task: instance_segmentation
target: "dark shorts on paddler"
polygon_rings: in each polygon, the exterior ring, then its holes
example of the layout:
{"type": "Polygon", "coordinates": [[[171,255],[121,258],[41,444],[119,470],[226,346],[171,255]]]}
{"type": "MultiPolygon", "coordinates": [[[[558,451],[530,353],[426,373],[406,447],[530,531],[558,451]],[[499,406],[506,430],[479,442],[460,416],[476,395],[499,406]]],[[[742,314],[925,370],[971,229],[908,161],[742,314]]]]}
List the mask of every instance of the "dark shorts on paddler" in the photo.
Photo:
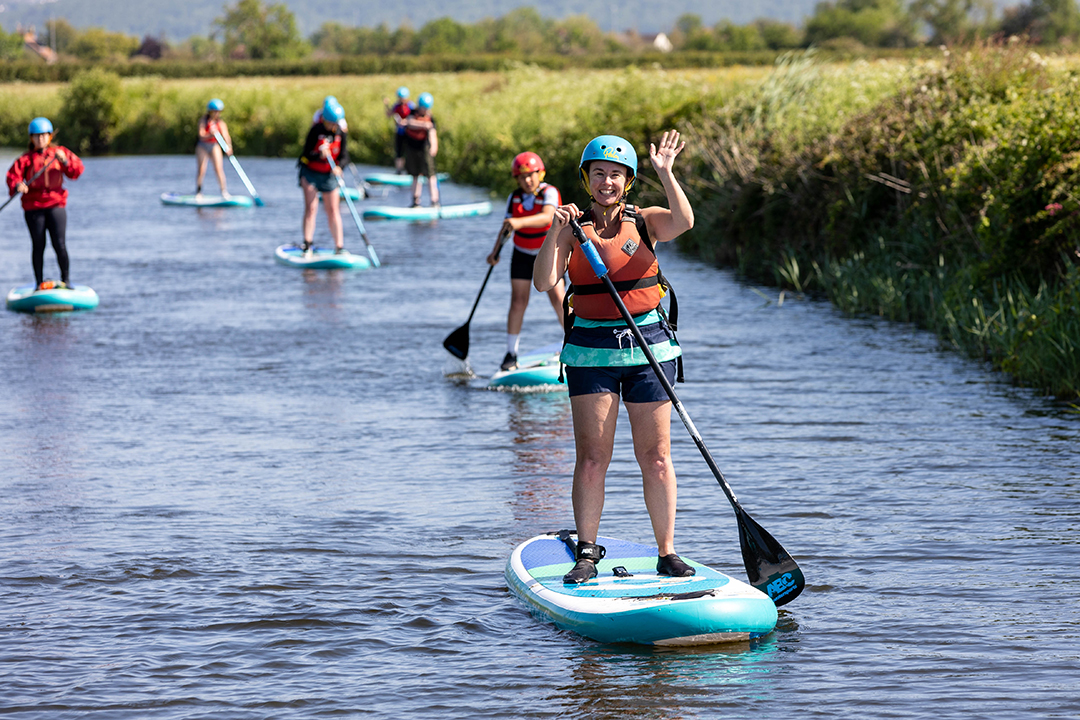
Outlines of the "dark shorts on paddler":
{"type": "Polygon", "coordinates": [[[531,281],[533,278],[533,272],[536,256],[524,252],[514,247],[512,254],[510,268],[510,275],[511,279],[519,279],[531,281]]]}
{"type": "MultiPolygon", "coordinates": [[[[610,367],[566,367],[565,372],[569,395],[575,396],[607,392],[619,394],[625,403],[643,403],[669,400],[668,395],[649,364],[642,366],[610,367]]],[[[675,382],[677,360],[671,360],[659,364],[670,384],[675,382]]]]}
{"type": "MultiPolygon", "coordinates": [[[[625,402],[638,403],[663,401],[670,399],[629,329],[620,322],[591,327],[582,322],[573,324],[560,358],[566,365],[566,378],[570,396],[609,392],[619,394],[625,402]]],[[[650,322],[652,318],[661,319],[653,312],[651,318],[642,315],[635,318],[646,342],[660,362],[660,367],[670,383],[674,384],[680,350],[666,321],[650,322]]]]}
{"type": "Polygon", "coordinates": [[[324,193],[338,189],[338,185],[337,180],[332,173],[324,173],[315,171],[305,165],[300,165],[299,178],[305,180],[317,190],[324,193]]]}
{"type": "Polygon", "coordinates": [[[411,176],[430,177],[436,175],[435,163],[435,159],[430,153],[429,147],[426,143],[423,148],[415,148],[406,143],[404,156],[405,160],[405,172],[411,176]]]}

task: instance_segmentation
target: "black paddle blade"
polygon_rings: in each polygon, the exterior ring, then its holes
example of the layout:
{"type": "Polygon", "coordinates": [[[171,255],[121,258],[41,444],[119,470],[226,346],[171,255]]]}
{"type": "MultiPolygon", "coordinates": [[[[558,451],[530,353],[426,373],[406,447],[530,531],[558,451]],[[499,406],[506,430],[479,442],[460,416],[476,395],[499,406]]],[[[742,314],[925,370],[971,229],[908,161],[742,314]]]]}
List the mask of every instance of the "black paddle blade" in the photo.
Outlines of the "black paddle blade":
{"type": "Polygon", "coordinates": [[[791,602],[801,593],[805,586],[805,580],[801,569],[776,539],[757,523],[740,507],[736,507],[741,549],[745,567],[750,584],[768,595],[778,607],[791,602]]]}
{"type": "Polygon", "coordinates": [[[466,324],[455,330],[447,336],[443,342],[443,347],[458,359],[465,360],[467,357],[469,349],[469,326],[466,324]]]}

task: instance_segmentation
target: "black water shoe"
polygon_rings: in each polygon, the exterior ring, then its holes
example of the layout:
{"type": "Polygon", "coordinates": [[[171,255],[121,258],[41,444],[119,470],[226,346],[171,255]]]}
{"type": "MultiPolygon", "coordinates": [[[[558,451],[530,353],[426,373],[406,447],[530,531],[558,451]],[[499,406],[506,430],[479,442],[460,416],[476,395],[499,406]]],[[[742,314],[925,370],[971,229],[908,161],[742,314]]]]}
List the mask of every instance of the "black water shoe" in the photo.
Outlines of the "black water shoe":
{"type": "Polygon", "coordinates": [[[678,555],[673,553],[665,556],[658,556],[657,569],[657,574],[675,577],[688,577],[696,574],[696,570],[683,561],[678,555]]]}
{"type": "Polygon", "coordinates": [[[517,366],[517,355],[511,352],[507,352],[500,366],[500,371],[507,371],[515,369],[517,366]]]}
{"type": "Polygon", "coordinates": [[[596,563],[606,555],[606,549],[602,546],[590,542],[579,541],[577,545],[576,558],[577,562],[572,570],[563,577],[563,584],[581,584],[597,576],[596,563]]]}

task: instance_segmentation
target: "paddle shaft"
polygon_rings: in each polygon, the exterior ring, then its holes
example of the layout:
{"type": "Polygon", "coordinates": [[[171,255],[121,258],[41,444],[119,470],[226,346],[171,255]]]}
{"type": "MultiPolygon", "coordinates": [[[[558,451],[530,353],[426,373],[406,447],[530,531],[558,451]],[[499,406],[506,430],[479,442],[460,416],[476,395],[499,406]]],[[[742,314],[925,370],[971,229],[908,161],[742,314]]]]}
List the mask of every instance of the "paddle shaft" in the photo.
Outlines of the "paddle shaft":
{"type": "Polygon", "coordinates": [[[716,464],[695,425],[685,409],[644,337],[608,275],[608,270],[598,252],[583,232],[576,220],[571,219],[570,224],[573,233],[598,278],[602,281],[627,325],[633,334],[638,345],[644,353],[658,380],[669,397],[679,416],[726,496],[737,511],[745,512],[742,508],[720,469],[716,464]]]}
{"type": "MultiPolygon", "coordinates": [[[[24,182],[28,187],[39,178],[56,159],[56,156],[54,152],[54,156],[44,163],[41,169],[36,172],[29,180],[24,182]]],[[[9,197],[0,207],[0,212],[18,196],[18,193],[9,197]]]]}
{"type": "MultiPolygon", "coordinates": [[[[495,265],[490,265],[483,282],[475,300],[465,325],[467,326],[470,324],[481,297],[494,269],[495,265]]],[[[511,234],[507,232],[501,235],[499,244],[495,252],[495,257],[497,260],[502,248],[511,234]]]]}
{"type": "Polygon", "coordinates": [[[264,204],[237,160],[234,155],[228,152],[227,145],[219,131],[214,130],[213,133],[216,140],[221,148],[223,153],[229,157],[231,163],[255,202],[259,206],[263,206],[264,204]]]}
{"type": "Polygon", "coordinates": [[[374,248],[371,244],[367,236],[365,228],[352,200],[347,193],[346,185],[342,176],[337,172],[338,168],[333,158],[329,153],[324,153],[341,190],[341,196],[345,199],[356,225],[367,248],[368,253],[373,265],[378,268],[380,264],[374,248]]]}

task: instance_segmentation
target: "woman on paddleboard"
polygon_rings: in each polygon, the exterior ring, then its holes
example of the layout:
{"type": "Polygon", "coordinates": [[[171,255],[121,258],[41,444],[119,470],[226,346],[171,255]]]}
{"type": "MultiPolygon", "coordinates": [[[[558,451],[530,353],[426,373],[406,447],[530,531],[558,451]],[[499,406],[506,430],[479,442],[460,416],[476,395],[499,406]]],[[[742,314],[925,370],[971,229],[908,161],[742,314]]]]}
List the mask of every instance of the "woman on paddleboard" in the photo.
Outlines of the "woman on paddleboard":
{"type": "MultiPolygon", "coordinates": [[[[513,250],[510,267],[511,286],[512,294],[507,323],[507,352],[499,369],[506,371],[516,368],[519,339],[532,288],[534,263],[561,199],[558,189],[544,182],[545,167],[541,158],[535,152],[521,152],[512,161],[512,174],[520,187],[509,195],[505,218],[494,248],[486,259],[492,267],[499,262],[499,254],[503,235],[513,232],[513,250]]],[[[561,324],[564,289],[561,276],[557,283],[547,293],[561,324]]]]}
{"type": "Polygon", "coordinates": [[[311,128],[306,138],[299,161],[299,184],[304,194],[304,212],[302,224],[303,242],[301,247],[306,252],[312,248],[318,205],[318,197],[321,192],[329,228],[337,253],[344,253],[343,229],[340,207],[340,195],[337,177],[342,174],[342,168],[349,162],[346,130],[342,127],[345,117],[344,109],[332,95],[325,99],[318,121],[311,128]]]}
{"type": "Polygon", "coordinates": [[[609,294],[578,247],[568,222],[576,218],[609,269],[609,275],[670,381],[675,380],[677,359],[682,353],[660,305],[665,285],[653,251],[654,243],[671,241],[694,225],[693,211],[673,172],[674,160],[684,146],[677,132],[665,132],[658,146],[650,144],[650,160],[663,185],[669,207],[635,208],[624,201],[636,178],[637,156],[631,143],[617,136],[599,136],[586,145],[579,166],[582,181],[592,201],[585,211],[572,204],[559,207],[535,262],[534,285],[541,292],[554,288],[566,271],[570,275],[573,313],[561,359],[565,366],[575,432],[576,456],[572,496],[578,538],[576,563],[563,582],[576,585],[596,576],[595,563],[604,556],[604,548],[596,544],[603,504],[606,471],[612,456],[620,395],[625,403],[631,426],[635,455],[642,472],[644,495],[658,549],[657,573],[681,577],[693,575],[695,570],[680,559],[674,550],[674,524],[677,498],[676,479],[670,455],[670,400],[635,341],[609,294]]]}
{"type": "Polygon", "coordinates": [[[391,119],[395,125],[394,145],[395,157],[394,163],[397,174],[403,174],[405,166],[404,150],[405,134],[405,120],[414,111],[415,106],[407,100],[410,93],[407,87],[402,86],[397,89],[397,102],[391,106],[388,99],[384,99],[384,106],[387,117],[391,119]]]}
{"type": "Polygon", "coordinates": [[[419,207],[422,190],[421,178],[427,178],[432,207],[439,207],[440,203],[438,183],[436,175],[435,158],[438,152],[438,141],[436,123],[431,114],[434,99],[430,93],[425,92],[419,96],[416,108],[404,121],[405,137],[404,141],[405,155],[404,167],[407,173],[412,176],[412,207],[419,207]]]}
{"type": "Polygon", "coordinates": [[[225,104],[219,99],[211,99],[208,104],[206,113],[200,118],[198,125],[198,141],[196,146],[197,164],[196,197],[202,198],[202,185],[208,163],[212,159],[221,190],[222,197],[226,199],[230,197],[228,192],[223,164],[223,149],[217,138],[220,136],[225,145],[224,152],[231,156],[233,151],[231,139],[225,121],[220,118],[225,104]]]}
{"type": "Polygon", "coordinates": [[[29,138],[28,151],[15,160],[6,177],[10,197],[22,192],[21,200],[26,222],[32,239],[32,261],[37,289],[48,289],[52,286],[44,280],[44,256],[47,232],[52,244],[59,267],[62,286],[72,288],[69,273],[69,259],[65,243],[67,215],[66,210],[67,190],[63,186],[64,177],[75,180],[83,173],[84,166],[81,160],[67,148],[52,144],[54,128],[47,118],[39,117],[32,120],[28,126],[29,138]]]}

